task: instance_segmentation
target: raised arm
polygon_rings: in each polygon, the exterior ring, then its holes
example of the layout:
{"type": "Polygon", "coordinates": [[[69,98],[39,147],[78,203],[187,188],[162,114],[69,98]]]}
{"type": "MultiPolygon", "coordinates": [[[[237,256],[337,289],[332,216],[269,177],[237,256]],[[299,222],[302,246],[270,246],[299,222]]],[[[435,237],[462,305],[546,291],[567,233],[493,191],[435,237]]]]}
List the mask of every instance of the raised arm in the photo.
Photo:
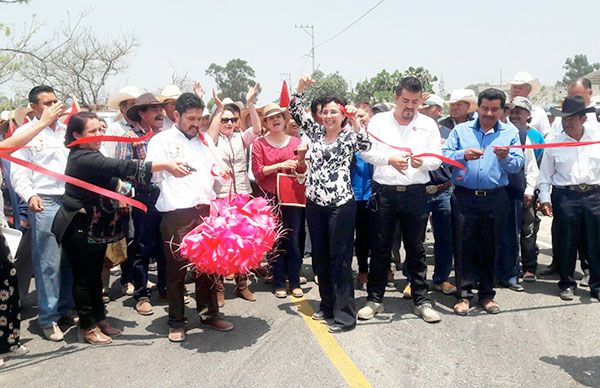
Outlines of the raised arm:
{"type": "Polygon", "coordinates": [[[216,143],[219,132],[220,125],[223,112],[223,104],[217,95],[217,94],[214,88],[212,92],[213,97],[213,101],[214,101],[217,108],[213,116],[209,127],[207,132],[211,139],[216,143]]]}
{"type": "Polygon", "coordinates": [[[315,141],[316,134],[322,132],[321,126],[315,122],[313,118],[306,113],[303,93],[306,88],[315,83],[310,76],[311,75],[305,74],[300,79],[295,93],[290,102],[289,111],[292,117],[312,141],[315,141]]]}
{"type": "MultiPolygon", "coordinates": [[[[41,117],[35,124],[21,131],[14,133],[11,137],[7,138],[0,142],[0,147],[5,148],[12,148],[24,146],[28,143],[44,129],[56,121],[62,113],[64,109],[63,103],[59,102],[49,107],[45,107],[41,117]]],[[[9,151],[4,151],[0,150],[0,152],[11,152],[9,151]]]]}
{"type": "Polygon", "coordinates": [[[262,125],[259,114],[256,109],[254,104],[256,96],[258,93],[261,85],[257,82],[254,86],[250,87],[246,96],[247,105],[251,119],[252,129],[250,132],[248,129],[243,133],[243,139],[244,147],[246,148],[255,141],[257,137],[261,135],[262,131],[262,125]]]}

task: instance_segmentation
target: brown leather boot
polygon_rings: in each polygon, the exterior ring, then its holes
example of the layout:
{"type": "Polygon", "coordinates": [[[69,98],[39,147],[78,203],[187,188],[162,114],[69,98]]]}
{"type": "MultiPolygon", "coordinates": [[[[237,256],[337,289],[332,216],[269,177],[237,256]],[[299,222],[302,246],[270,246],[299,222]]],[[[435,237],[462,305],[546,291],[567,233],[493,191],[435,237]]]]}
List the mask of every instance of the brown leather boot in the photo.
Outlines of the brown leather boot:
{"type": "Polygon", "coordinates": [[[247,275],[236,275],[236,280],[237,284],[236,291],[236,295],[241,298],[245,300],[253,302],[256,301],[255,295],[249,290],[248,285],[247,275]]]}
{"type": "Polygon", "coordinates": [[[81,342],[86,342],[93,345],[102,345],[109,344],[113,341],[111,338],[103,333],[98,326],[95,326],[90,329],[86,330],[79,330],[79,338],[81,342]]]}
{"type": "Polygon", "coordinates": [[[98,327],[101,331],[103,333],[111,338],[119,336],[122,334],[122,331],[118,329],[113,326],[106,320],[102,320],[97,323],[98,327]]]}

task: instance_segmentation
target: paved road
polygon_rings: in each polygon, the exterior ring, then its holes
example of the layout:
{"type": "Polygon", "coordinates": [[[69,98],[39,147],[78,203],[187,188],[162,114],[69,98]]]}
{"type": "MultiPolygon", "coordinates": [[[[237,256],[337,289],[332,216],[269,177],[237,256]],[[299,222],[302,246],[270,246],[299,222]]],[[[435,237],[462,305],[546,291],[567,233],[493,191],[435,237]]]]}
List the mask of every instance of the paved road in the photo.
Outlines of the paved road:
{"type": "MultiPolygon", "coordinates": [[[[78,344],[76,330],[72,327],[63,343],[52,343],[41,339],[32,308],[24,311],[23,338],[32,351],[26,358],[11,361],[0,372],[0,387],[165,387],[191,385],[206,387],[263,386],[297,387],[312,386],[333,387],[366,384],[376,387],[519,386],[557,387],[576,386],[600,386],[600,349],[598,337],[600,326],[600,303],[593,303],[584,289],[577,292],[574,302],[563,302],[557,296],[556,279],[543,279],[534,284],[525,284],[526,291],[520,294],[500,288],[497,298],[503,312],[493,317],[478,309],[468,317],[458,317],[452,313],[453,298],[433,293],[443,321],[435,325],[426,324],[412,315],[412,301],[402,299],[401,291],[391,289],[386,295],[385,312],[371,321],[359,324],[356,330],[333,337],[325,332],[325,326],[305,319],[312,309],[317,309],[318,291],[312,281],[307,284],[305,301],[275,299],[268,286],[261,282],[252,286],[259,300],[252,303],[233,298],[233,284],[227,284],[227,301],[223,312],[236,328],[227,334],[199,328],[199,321],[191,308],[187,310],[189,321],[188,341],[181,344],[170,343],[166,338],[167,331],[165,306],[158,306],[153,316],[143,317],[134,313],[132,298],[119,297],[118,282],[113,285],[112,293],[117,299],[108,305],[109,316],[116,326],[124,329],[124,335],[105,348],[78,344]]],[[[542,250],[541,263],[549,264],[549,223],[544,219],[540,240],[542,250]]],[[[366,293],[360,290],[357,294],[359,306],[365,303],[366,293]]],[[[405,284],[399,272],[395,283],[400,290],[405,284]]]]}

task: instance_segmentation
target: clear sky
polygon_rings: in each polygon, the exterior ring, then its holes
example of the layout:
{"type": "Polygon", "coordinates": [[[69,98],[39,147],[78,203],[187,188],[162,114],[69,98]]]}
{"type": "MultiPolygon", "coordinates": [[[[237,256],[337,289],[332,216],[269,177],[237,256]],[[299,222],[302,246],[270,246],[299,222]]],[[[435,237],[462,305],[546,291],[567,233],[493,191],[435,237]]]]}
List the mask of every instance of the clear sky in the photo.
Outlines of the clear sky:
{"type": "MultiPolygon", "coordinates": [[[[326,73],[337,71],[353,84],[374,75],[384,68],[390,71],[423,65],[435,75],[444,77],[447,90],[481,82],[499,83],[501,74],[504,82],[519,70],[528,70],[544,84],[551,85],[562,78],[564,59],[579,53],[587,54],[591,62],[600,62],[600,0],[561,1],[557,0],[451,1],[414,1],[386,0],[369,14],[337,38],[316,50],[316,66],[326,73]]],[[[302,56],[310,51],[310,37],[294,24],[314,24],[316,45],[327,40],[376,4],[378,0],[350,1],[334,0],[280,1],[103,0],[99,1],[82,0],[31,0],[28,5],[0,5],[0,20],[14,25],[16,31],[35,14],[47,23],[46,32],[59,27],[69,11],[72,15],[85,8],[92,9],[86,23],[102,38],[120,33],[135,34],[142,44],[131,57],[129,70],[110,83],[108,92],[128,83],[152,91],[169,83],[173,67],[200,81],[208,91],[215,84],[204,72],[211,63],[224,64],[231,58],[243,58],[256,70],[256,78],[264,87],[259,99],[261,104],[278,97],[283,73],[291,73],[294,87],[300,72],[310,72],[311,62],[302,56]]]]}

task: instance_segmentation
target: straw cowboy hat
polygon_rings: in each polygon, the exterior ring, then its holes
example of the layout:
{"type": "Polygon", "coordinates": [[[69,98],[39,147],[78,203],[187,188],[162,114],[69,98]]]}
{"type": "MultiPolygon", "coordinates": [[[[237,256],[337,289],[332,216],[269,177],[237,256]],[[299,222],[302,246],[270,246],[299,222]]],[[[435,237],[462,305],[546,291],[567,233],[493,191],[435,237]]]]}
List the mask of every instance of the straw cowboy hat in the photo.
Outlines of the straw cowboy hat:
{"type": "Polygon", "coordinates": [[[269,103],[260,109],[262,116],[263,124],[267,118],[275,116],[279,114],[282,114],[284,118],[286,125],[290,118],[291,120],[291,115],[286,108],[279,107],[279,104],[273,103],[269,103]]]}
{"type": "Polygon", "coordinates": [[[580,113],[584,114],[594,112],[595,114],[595,108],[591,107],[587,108],[584,100],[582,96],[575,96],[571,97],[566,97],[563,101],[562,105],[560,109],[556,108],[551,108],[551,111],[554,116],[563,117],[568,117],[580,113]]]}
{"type": "Polygon", "coordinates": [[[533,78],[531,74],[525,71],[518,71],[514,76],[512,80],[508,81],[508,84],[512,85],[516,85],[529,84],[531,87],[531,91],[529,95],[532,96],[541,90],[541,85],[538,80],[533,78]]]}
{"type": "Polygon", "coordinates": [[[21,106],[17,108],[13,111],[13,117],[18,127],[19,127],[24,124],[25,124],[25,117],[27,117],[33,110],[29,105],[27,106],[21,106]]]}
{"type": "Polygon", "coordinates": [[[138,88],[134,86],[125,86],[118,91],[118,93],[110,97],[107,102],[107,106],[112,109],[119,111],[120,110],[119,106],[121,102],[128,100],[137,99],[141,94],[138,88]]]}
{"type": "Polygon", "coordinates": [[[168,85],[166,86],[165,86],[157,97],[157,99],[161,102],[165,102],[168,100],[175,100],[179,98],[182,94],[182,92],[178,86],[174,85],[168,85]]]}
{"type": "Polygon", "coordinates": [[[467,102],[469,105],[469,112],[474,112],[477,108],[477,98],[474,91],[470,89],[455,89],[451,92],[450,99],[445,103],[450,104],[455,103],[461,101],[467,102]]]}
{"type": "Polygon", "coordinates": [[[136,122],[141,122],[141,118],[139,115],[140,108],[157,105],[162,107],[165,104],[159,101],[158,101],[156,97],[151,93],[144,93],[138,97],[135,101],[134,105],[133,105],[127,110],[126,114],[129,119],[136,122]]]}

